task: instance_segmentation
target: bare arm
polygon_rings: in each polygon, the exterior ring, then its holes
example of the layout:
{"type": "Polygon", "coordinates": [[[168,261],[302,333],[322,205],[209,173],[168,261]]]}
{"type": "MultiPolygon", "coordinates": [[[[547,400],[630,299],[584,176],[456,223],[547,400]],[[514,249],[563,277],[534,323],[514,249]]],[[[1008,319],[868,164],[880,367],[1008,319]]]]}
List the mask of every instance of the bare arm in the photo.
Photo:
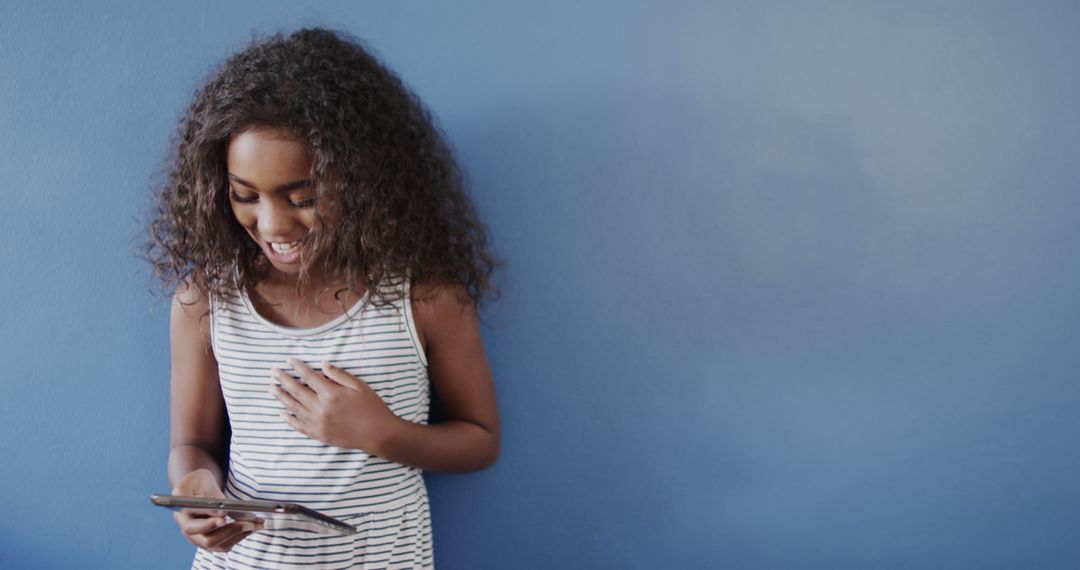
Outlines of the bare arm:
{"type": "Polygon", "coordinates": [[[172,360],[171,383],[171,448],[168,465],[169,482],[174,488],[187,475],[199,469],[206,469],[212,474],[219,489],[224,485],[223,472],[218,462],[224,447],[224,404],[218,379],[216,362],[211,347],[209,325],[209,300],[189,284],[183,284],[176,294],[171,305],[170,334],[172,360]]]}
{"type": "MultiPolygon", "coordinates": [[[[208,299],[186,282],[174,296],[170,318],[170,333],[172,360],[171,401],[171,448],[168,464],[168,476],[174,494],[207,497],[223,497],[224,476],[218,461],[224,449],[226,413],[210,339],[208,299]]],[[[222,512],[214,515],[183,510],[173,514],[174,518],[186,539],[196,546],[218,552],[227,551],[254,532],[262,529],[262,522],[242,521],[227,522],[222,512]]]]}
{"type": "MultiPolygon", "coordinates": [[[[493,464],[499,455],[500,431],[498,411],[492,375],[482,343],[477,316],[471,304],[460,300],[464,298],[459,287],[442,287],[431,300],[413,301],[413,314],[429,365],[429,375],[440,404],[443,420],[437,424],[423,425],[402,420],[394,424],[375,451],[377,455],[392,461],[432,471],[463,472],[483,469],[493,464]]],[[[416,297],[424,298],[429,291],[418,287],[416,297]]]]}

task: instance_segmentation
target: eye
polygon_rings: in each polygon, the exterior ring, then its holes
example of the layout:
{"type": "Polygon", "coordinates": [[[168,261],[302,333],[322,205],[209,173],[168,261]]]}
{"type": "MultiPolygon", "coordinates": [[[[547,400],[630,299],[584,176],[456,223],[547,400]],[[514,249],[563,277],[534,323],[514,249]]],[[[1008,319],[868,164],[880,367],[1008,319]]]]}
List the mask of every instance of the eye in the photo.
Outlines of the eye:
{"type": "Polygon", "coordinates": [[[235,201],[239,203],[253,203],[258,200],[258,196],[245,196],[240,194],[233,189],[230,189],[230,198],[235,201]]]}
{"type": "Polygon", "coordinates": [[[314,205],[316,200],[315,197],[313,197],[297,200],[290,200],[291,205],[296,208],[308,208],[314,205]]]}

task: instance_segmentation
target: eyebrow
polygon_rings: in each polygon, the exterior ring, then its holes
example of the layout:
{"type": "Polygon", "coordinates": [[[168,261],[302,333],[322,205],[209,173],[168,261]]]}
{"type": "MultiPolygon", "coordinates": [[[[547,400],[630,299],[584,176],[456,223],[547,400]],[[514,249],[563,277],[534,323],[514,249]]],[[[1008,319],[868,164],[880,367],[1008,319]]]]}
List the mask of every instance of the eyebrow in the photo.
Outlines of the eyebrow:
{"type": "MultiPolygon", "coordinates": [[[[314,182],[310,179],[304,179],[287,183],[279,186],[273,190],[276,193],[285,193],[294,190],[311,186],[314,182]]],[[[229,172],[228,175],[229,179],[234,182],[256,191],[260,190],[255,185],[229,172]]]]}

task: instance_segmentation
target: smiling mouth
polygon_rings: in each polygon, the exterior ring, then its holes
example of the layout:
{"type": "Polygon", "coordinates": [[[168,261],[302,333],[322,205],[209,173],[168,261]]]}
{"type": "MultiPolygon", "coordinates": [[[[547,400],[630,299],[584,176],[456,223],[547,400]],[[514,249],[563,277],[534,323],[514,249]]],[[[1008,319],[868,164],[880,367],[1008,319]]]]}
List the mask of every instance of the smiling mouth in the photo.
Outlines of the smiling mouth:
{"type": "Polygon", "coordinates": [[[303,240],[289,242],[265,242],[267,249],[266,255],[272,260],[280,263],[291,264],[298,262],[301,256],[303,240]]]}
{"type": "Polygon", "coordinates": [[[299,249],[302,241],[296,241],[292,242],[282,243],[268,242],[271,248],[276,253],[287,255],[299,249]]]}

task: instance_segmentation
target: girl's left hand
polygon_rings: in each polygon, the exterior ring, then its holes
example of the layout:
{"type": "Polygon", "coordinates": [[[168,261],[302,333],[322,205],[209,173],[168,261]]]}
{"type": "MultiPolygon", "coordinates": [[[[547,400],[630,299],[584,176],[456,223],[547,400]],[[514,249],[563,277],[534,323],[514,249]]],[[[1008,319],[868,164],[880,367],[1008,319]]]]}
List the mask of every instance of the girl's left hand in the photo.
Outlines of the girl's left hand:
{"type": "Polygon", "coordinates": [[[333,446],[363,450],[377,456],[381,443],[400,420],[370,386],[355,376],[325,361],[322,362],[322,372],[317,372],[301,361],[291,357],[286,361],[304,382],[277,368],[271,369],[271,377],[281,385],[270,384],[270,392],[288,409],[282,416],[294,429],[314,439],[333,446]]]}

